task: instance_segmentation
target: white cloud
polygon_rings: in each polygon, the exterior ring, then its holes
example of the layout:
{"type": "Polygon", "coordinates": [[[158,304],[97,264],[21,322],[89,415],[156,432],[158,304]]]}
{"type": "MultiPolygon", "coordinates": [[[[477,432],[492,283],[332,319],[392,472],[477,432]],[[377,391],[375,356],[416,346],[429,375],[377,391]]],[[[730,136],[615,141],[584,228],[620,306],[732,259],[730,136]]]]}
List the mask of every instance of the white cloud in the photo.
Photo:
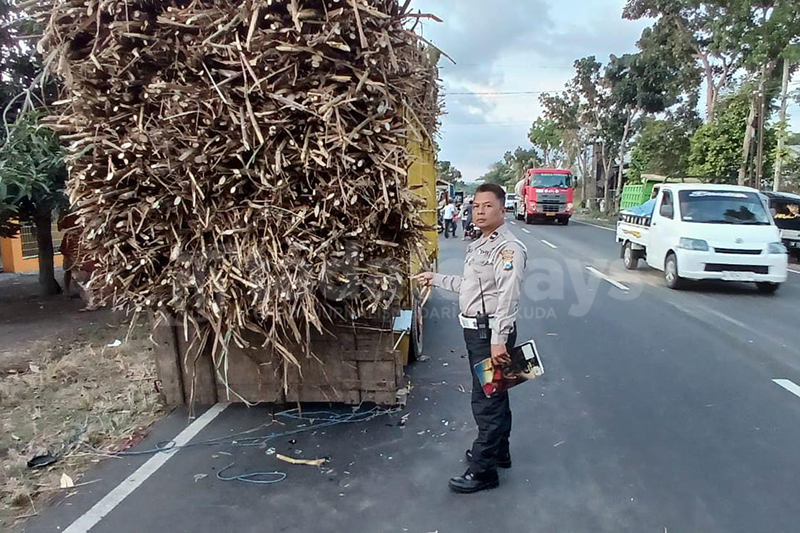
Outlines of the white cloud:
{"type": "Polygon", "coordinates": [[[621,20],[624,0],[582,0],[570,2],[556,2],[552,0],[496,0],[492,2],[473,0],[414,0],[412,5],[423,12],[433,13],[444,19],[444,23],[425,23],[422,33],[457,60],[457,66],[442,60],[442,76],[446,91],[446,115],[443,120],[440,158],[453,162],[470,181],[485,173],[492,162],[501,159],[505,151],[528,145],[527,135],[530,125],[541,112],[537,94],[496,94],[561,90],[573,74],[572,64],[575,59],[592,55],[604,62],[611,53],[620,54],[632,51],[645,23],[621,20]],[[493,94],[457,95],[464,92],[493,94]]]}

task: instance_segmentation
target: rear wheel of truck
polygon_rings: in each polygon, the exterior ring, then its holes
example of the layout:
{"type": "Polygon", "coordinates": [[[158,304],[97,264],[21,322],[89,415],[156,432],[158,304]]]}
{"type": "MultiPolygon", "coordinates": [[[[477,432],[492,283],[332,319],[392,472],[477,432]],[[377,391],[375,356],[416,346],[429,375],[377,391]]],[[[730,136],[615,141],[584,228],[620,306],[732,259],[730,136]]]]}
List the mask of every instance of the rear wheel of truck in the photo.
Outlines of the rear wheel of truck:
{"type": "Polygon", "coordinates": [[[678,264],[676,255],[674,253],[670,253],[667,257],[665,264],[665,279],[668,287],[675,290],[679,290],[683,288],[684,284],[684,280],[679,275],[678,264]]]}
{"type": "Polygon", "coordinates": [[[773,294],[780,288],[780,284],[776,283],[762,282],[760,283],[756,283],[757,288],[760,293],[765,294],[773,294]]]}
{"type": "Polygon", "coordinates": [[[422,354],[423,346],[422,324],[423,316],[422,308],[420,304],[416,303],[413,310],[411,323],[408,362],[412,363],[418,360],[422,354]]]}
{"type": "Polygon", "coordinates": [[[623,254],[622,252],[624,266],[628,270],[634,270],[638,269],[640,257],[637,250],[634,250],[631,242],[626,242],[623,248],[623,254]]]}

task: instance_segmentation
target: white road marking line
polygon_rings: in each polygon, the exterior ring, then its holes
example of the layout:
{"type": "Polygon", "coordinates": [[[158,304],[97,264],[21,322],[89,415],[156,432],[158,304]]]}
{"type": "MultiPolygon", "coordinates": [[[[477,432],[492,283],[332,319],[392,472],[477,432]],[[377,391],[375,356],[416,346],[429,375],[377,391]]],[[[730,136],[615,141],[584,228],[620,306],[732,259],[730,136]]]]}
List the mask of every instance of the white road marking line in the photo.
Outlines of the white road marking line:
{"type": "Polygon", "coordinates": [[[773,379],[773,382],[782,387],[788,391],[799,397],[800,397],[800,386],[789,380],[785,379],[773,379]]]}
{"type": "Polygon", "coordinates": [[[630,291],[629,287],[625,286],[624,284],[620,283],[604,274],[598,270],[590,266],[585,267],[589,272],[603,280],[606,281],[621,290],[626,291],[630,291]]]}
{"type": "Polygon", "coordinates": [[[510,221],[510,224],[515,225],[516,225],[516,222],[514,221],[510,221]]]}
{"type": "Polygon", "coordinates": [[[555,245],[551,243],[546,240],[542,239],[541,242],[547,246],[553,249],[557,249],[559,248],[555,245]]]}
{"type": "Polygon", "coordinates": [[[576,223],[593,227],[604,230],[609,231],[615,232],[616,231],[614,228],[610,228],[590,223],[577,220],[575,220],[576,223]]]}
{"type": "Polygon", "coordinates": [[[523,227],[521,231],[525,232],[525,233],[529,234],[532,233],[528,230],[524,228],[523,227]]]}
{"type": "MultiPolygon", "coordinates": [[[[154,455],[119,485],[112,490],[90,509],[63,531],[66,533],[83,533],[87,532],[96,525],[128,496],[171,458],[178,450],[171,452],[161,452],[154,455]]],[[[172,440],[177,448],[186,444],[198,434],[226,408],[230,403],[218,403],[209,409],[172,440]]]]}
{"type": "Polygon", "coordinates": [[[800,271],[789,268],[788,271],[796,274],[800,274],[800,271]]]}

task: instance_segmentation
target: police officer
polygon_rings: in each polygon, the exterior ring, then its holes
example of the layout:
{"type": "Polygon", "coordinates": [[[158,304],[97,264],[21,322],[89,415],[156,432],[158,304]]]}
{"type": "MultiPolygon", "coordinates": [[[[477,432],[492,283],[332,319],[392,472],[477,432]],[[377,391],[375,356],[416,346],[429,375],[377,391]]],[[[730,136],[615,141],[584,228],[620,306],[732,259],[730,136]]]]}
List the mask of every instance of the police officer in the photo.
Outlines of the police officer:
{"type": "Polygon", "coordinates": [[[514,347],[516,339],[515,317],[518,310],[523,274],[527,260],[527,250],[505,225],[505,191],[495,184],[483,184],[477,188],[473,206],[473,222],[483,231],[483,236],[468,246],[463,277],[429,273],[421,273],[415,278],[428,286],[433,286],[459,293],[460,314],[459,318],[464,334],[472,377],[472,412],[480,433],[466,454],[469,466],[464,475],[451,479],[449,485],[454,492],[471,493],[499,486],[498,468],[511,468],[509,441],[512,420],[508,391],[486,398],[473,367],[490,356],[496,366],[504,366],[510,362],[509,350],[514,347]],[[489,316],[490,334],[480,335],[478,318],[484,309],[489,316]]]}

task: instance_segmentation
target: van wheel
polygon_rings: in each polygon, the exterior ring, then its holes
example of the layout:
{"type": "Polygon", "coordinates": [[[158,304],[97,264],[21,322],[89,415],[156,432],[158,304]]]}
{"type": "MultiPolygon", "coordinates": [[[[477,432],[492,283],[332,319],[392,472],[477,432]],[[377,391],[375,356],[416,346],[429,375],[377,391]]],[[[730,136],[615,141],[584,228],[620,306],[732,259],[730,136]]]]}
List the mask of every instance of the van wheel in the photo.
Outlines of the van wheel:
{"type": "Polygon", "coordinates": [[[762,282],[760,283],[756,283],[758,289],[760,293],[765,294],[773,294],[780,288],[780,284],[776,283],[762,282]]]}
{"type": "Polygon", "coordinates": [[[515,213],[516,220],[520,221],[524,220],[524,216],[518,213],[515,213]]]}
{"type": "Polygon", "coordinates": [[[626,242],[623,248],[623,261],[624,265],[627,270],[636,270],[638,267],[640,258],[636,250],[632,248],[632,242],[626,242]]]}
{"type": "Polygon", "coordinates": [[[667,257],[665,264],[665,279],[668,287],[675,290],[681,290],[684,286],[684,280],[679,275],[678,264],[676,255],[674,253],[670,253],[667,257]]]}

